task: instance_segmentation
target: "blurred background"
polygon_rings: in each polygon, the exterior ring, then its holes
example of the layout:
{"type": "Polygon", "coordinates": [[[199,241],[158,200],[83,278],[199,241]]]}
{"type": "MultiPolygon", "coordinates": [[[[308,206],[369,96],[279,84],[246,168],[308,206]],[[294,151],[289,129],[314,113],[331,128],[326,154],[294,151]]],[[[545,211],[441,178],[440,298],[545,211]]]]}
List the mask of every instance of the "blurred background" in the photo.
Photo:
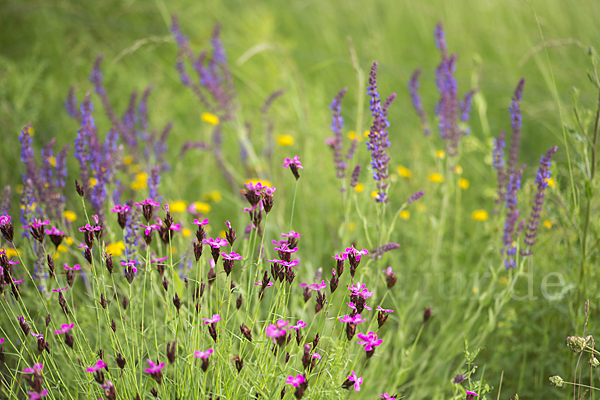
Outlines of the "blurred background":
{"type": "MultiPolygon", "coordinates": [[[[363,93],[372,60],[379,61],[378,85],[382,97],[396,91],[398,97],[389,114],[392,164],[412,167],[416,177],[425,176],[426,167],[419,167],[425,141],[406,86],[414,69],[422,67],[421,94],[432,123],[437,94],[434,71],[440,57],[434,43],[433,30],[438,20],[443,22],[450,52],[458,54],[457,77],[460,93],[479,87],[470,124],[472,139],[466,142],[463,169],[472,186],[485,187],[469,200],[470,209],[489,207],[494,188],[489,168],[492,137],[511,128],[507,105],[520,78],[525,78],[521,159],[528,167],[524,175],[533,176],[540,156],[553,144],[564,148],[560,114],[570,114],[570,87],[582,87],[581,102],[593,107],[597,96],[585,75],[589,69],[588,46],[600,46],[599,1],[561,0],[527,1],[516,0],[344,1],[153,0],[141,1],[3,0],[0,4],[0,153],[0,185],[21,183],[18,133],[27,122],[32,122],[34,146],[37,150],[54,137],[59,145],[72,144],[79,124],[66,114],[63,103],[72,85],[79,100],[94,88],[88,80],[95,58],[102,53],[105,85],[114,108],[121,116],[133,90],[142,91],[150,82],[155,86],[149,100],[150,122],[155,127],[174,121],[167,160],[174,162],[184,141],[203,138],[202,107],[190,91],[183,87],[174,67],[177,49],[169,30],[172,14],[178,13],[182,30],[190,39],[193,50],[207,49],[214,24],[222,24],[221,33],[245,119],[256,126],[261,123],[259,110],[270,93],[281,88],[287,93],[274,104],[275,135],[291,135],[295,142],[280,156],[302,155],[304,165],[319,165],[322,155],[314,152],[330,134],[330,101],[342,87],[350,89],[342,106],[347,129],[368,130],[370,121],[355,121],[357,100],[363,93]],[[359,87],[350,54],[351,44],[366,78],[359,87]]],[[[572,325],[569,302],[539,300],[511,305],[481,354],[489,383],[496,388],[504,370],[504,398],[517,391],[522,397],[559,397],[561,393],[548,387],[548,376],[561,373],[554,350],[564,350],[563,340],[572,325]]],[[[163,180],[167,198],[193,200],[201,181],[196,155],[187,155],[163,180]]],[[[100,132],[107,132],[111,125],[100,111],[96,118],[100,132]]],[[[335,182],[333,172],[324,177],[313,171],[313,179],[335,182]]],[[[313,249],[327,233],[325,229],[312,242],[313,249]]],[[[560,150],[555,160],[565,162],[566,153],[560,150]]],[[[322,166],[333,171],[329,155],[322,166]]],[[[365,151],[359,156],[365,163],[368,156],[365,151]]],[[[319,204],[320,193],[315,193],[314,201],[319,204]]],[[[568,369],[570,361],[560,364],[568,369]]]]}

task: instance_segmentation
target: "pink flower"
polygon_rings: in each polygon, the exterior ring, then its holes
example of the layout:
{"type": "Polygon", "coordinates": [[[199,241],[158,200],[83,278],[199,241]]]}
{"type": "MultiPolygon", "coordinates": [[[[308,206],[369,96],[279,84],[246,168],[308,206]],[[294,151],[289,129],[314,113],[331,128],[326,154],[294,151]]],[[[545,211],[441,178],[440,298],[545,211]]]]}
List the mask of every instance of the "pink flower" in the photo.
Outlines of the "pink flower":
{"type": "Polygon", "coordinates": [[[303,168],[300,161],[299,156],[295,155],[292,159],[288,158],[285,158],[283,166],[285,168],[289,168],[293,163],[299,169],[303,169],[303,168]]]}
{"type": "Polygon", "coordinates": [[[3,344],[5,339],[4,338],[0,338],[0,344],[3,344]]]}
{"type": "Polygon", "coordinates": [[[306,323],[301,320],[299,321],[298,321],[297,325],[291,326],[288,328],[292,329],[297,330],[303,327],[306,327],[307,325],[306,323]]]}
{"type": "MultiPolygon", "coordinates": [[[[263,285],[262,281],[259,281],[254,283],[255,286],[261,286],[263,285]]],[[[274,283],[273,282],[269,282],[266,287],[270,287],[274,286],[274,283]]]]}
{"type": "Polygon", "coordinates": [[[287,322],[283,320],[278,320],[276,325],[269,325],[266,329],[266,336],[269,337],[274,338],[278,338],[286,335],[286,333],[288,322],[287,322]]]}
{"type": "Polygon", "coordinates": [[[150,366],[151,367],[146,369],[143,371],[150,374],[154,374],[158,373],[164,368],[165,364],[164,362],[159,364],[154,363],[151,359],[147,359],[147,361],[150,366]]]}
{"type": "Polygon", "coordinates": [[[130,207],[127,205],[116,205],[110,210],[114,213],[127,213],[130,211],[130,207]]]}
{"type": "Polygon", "coordinates": [[[47,220],[43,221],[39,219],[35,218],[33,222],[29,225],[26,225],[22,227],[25,228],[39,228],[43,226],[49,225],[49,221],[47,220]]]}
{"type": "Polygon", "coordinates": [[[54,331],[55,334],[63,334],[67,332],[72,329],[73,329],[74,325],[74,323],[70,324],[63,324],[61,325],[61,329],[59,330],[54,331]]]}
{"type": "Polygon", "coordinates": [[[286,380],[286,383],[290,384],[295,387],[298,387],[306,381],[306,379],[303,375],[299,374],[296,377],[292,376],[288,376],[286,380]]]}
{"type": "Polygon", "coordinates": [[[321,283],[322,284],[315,283],[311,284],[301,283],[298,285],[301,287],[306,287],[312,290],[319,290],[323,289],[328,286],[327,285],[324,281],[323,279],[321,283]]]}
{"type": "Polygon", "coordinates": [[[87,232],[85,231],[91,232],[98,231],[102,229],[100,226],[93,226],[88,223],[82,227],[81,227],[77,229],[81,232],[87,232]]]}
{"type": "Polygon", "coordinates": [[[28,395],[31,396],[27,399],[30,400],[38,400],[42,398],[40,397],[44,397],[47,396],[49,390],[45,389],[40,392],[29,392],[28,390],[28,395]]]}
{"type": "Polygon", "coordinates": [[[339,318],[340,321],[344,323],[354,323],[354,324],[358,323],[362,323],[366,321],[366,319],[363,319],[360,314],[358,314],[354,316],[350,316],[346,315],[339,318]]]}
{"type": "Polygon", "coordinates": [[[374,294],[374,292],[369,292],[367,289],[365,284],[360,284],[360,282],[357,282],[357,284],[350,287],[349,289],[351,293],[351,295],[355,296],[359,296],[366,300],[374,294]]]}
{"type": "Polygon", "coordinates": [[[0,217],[0,225],[6,225],[11,223],[11,216],[7,215],[3,215],[1,216],[0,217]]]}
{"type": "Polygon", "coordinates": [[[144,233],[147,237],[148,236],[150,235],[152,230],[158,230],[159,228],[158,226],[154,224],[148,225],[144,225],[140,224],[139,227],[144,228],[145,228],[144,233]]]}
{"type": "Polygon", "coordinates": [[[389,313],[393,313],[394,311],[395,310],[389,309],[384,309],[380,306],[377,306],[376,311],[389,313]]]}
{"type": "Polygon", "coordinates": [[[281,234],[282,238],[290,238],[290,237],[299,239],[302,235],[294,231],[290,231],[289,233],[283,233],[281,234]]]}
{"type": "Polygon", "coordinates": [[[215,239],[211,238],[207,239],[203,239],[202,243],[205,244],[209,245],[213,248],[217,249],[228,245],[228,243],[226,239],[220,238],[219,237],[215,239]]]}
{"type": "Polygon", "coordinates": [[[82,269],[79,264],[75,264],[73,267],[69,267],[66,263],[63,265],[65,270],[75,271],[80,270],[82,269]]]}
{"type": "Polygon", "coordinates": [[[357,377],[354,371],[352,371],[350,375],[347,376],[348,380],[352,382],[354,382],[354,387],[355,391],[359,391],[361,390],[360,386],[363,382],[363,381],[362,377],[357,377]]]}
{"type": "Polygon", "coordinates": [[[134,203],[135,206],[147,206],[152,205],[150,206],[160,207],[160,204],[157,202],[151,199],[148,198],[141,202],[134,203]]]}
{"type": "Polygon", "coordinates": [[[95,372],[101,369],[106,367],[106,366],[105,362],[101,359],[99,359],[94,366],[93,366],[86,368],[86,371],[89,373],[95,372]]]}
{"type": "MultiPolygon", "coordinates": [[[[352,302],[346,304],[350,307],[348,308],[350,308],[354,310],[357,310],[356,305],[352,302]]],[[[364,308],[368,310],[372,310],[372,308],[366,305],[366,303],[365,302],[364,308]]]]}
{"type": "Polygon", "coordinates": [[[69,287],[68,286],[64,288],[52,289],[53,292],[60,292],[65,290],[69,287]]]}
{"type": "Polygon", "coordinates": [[[312,358],[316,359],[321,360],[321,356],[317,353],[315,353],[317,352],[313,353],[312,358]]]}
{"type": "Polygon", "coordinates": [[[25,368],[23,371],[23,373],[32,373],[41,372],[43,369],[43,364],[39,363],[35,363],[32,368],[25,368]]]}
{"type": "Polygon", "coordinates": [[[168,256],[166,256],[164,257],[151,260],[151,263],[160,263],[167,260],[168,256]]]}
{"type": "Polygon", "coordinates": [[[375,349],[373,348],[382,344],[382,340],[377,338],[377,334],[371,331],[368,334],[358,333],[358,338],[362,340],[357,340],[357,344],[366,346],[365,347],[365,351],[371,351],[375,349]]]}
{"type": "Polygon", "coordinates": [[[32,336],[36,337],[37,339],[41,339],[43,338],[43,334],[38,334],[31,332],[30,332],[32,336]]]}
{"type": "Polygon", "coordinates": [[[337,254],[334,256],[332,256],[334,259],[342,261],[343,260],[347,259],[347,254],[345,253],[340,254],[342,255],[337,254]]]}
{"type": "Polygon", "coordinates": [[[201,318],[205,321],[204,323],[205,325],[215,323],[221,321],[221,317],[219,314],[215,314],[211,317],[213,318],[201,318]]]}
{"type": "Polygon", "coordinates": [[[239,254],[238,254],[233,251],[230,253],[220,253],[220,254],[224,259],[229,260],[242,260],[243,257],[239,254]]]}
{"type": "Polygon", "coordinates": [[[361,250],[356,249],[352,244],[350,248],[346,248],[346,250],[345,254],[348,255],[354,255],[356,259],[357,263],[359,260],[360,262],[361,256],[370,254],[369,253],[368,250],[365,249],[361,250]]]}
{"type": "Polygon", "coordinates": [[[383,399],[390,400],[394,400],[397,398],[393,396],[388,394],[389,393],[384,393],[386,394],[379,394],[383,399]]]}
{"type": "Polygon", "coordinates": [[[296,247],[292,249],[289,248],[287,243],[283,243],[280,247],[276,247],[275,246],[274,251],[278,251],[286,253],[294,253],[298,251],[298,247],[296,247]]]}
{"type": "Polygon", "coordinates": [[[209,223],[208,219],[204,219],[203,221],[198,221],[198,219],[193,219],[195,220],[191,223],[199,226],[208,225],[209,223]]]}
{"type": "Polygon", "coordinates": [[[207,359],[214,351],[214,349],[210,348],[208,350],[204,351],[194,351],[194,357],[198,358],[207,359]]]}
{"type": "Polygon", "coordinates": [[[466,394],[469,395],[474,396],[478,396],[478,394],[474,392],[467,390],[466,389],[466,394]]]}

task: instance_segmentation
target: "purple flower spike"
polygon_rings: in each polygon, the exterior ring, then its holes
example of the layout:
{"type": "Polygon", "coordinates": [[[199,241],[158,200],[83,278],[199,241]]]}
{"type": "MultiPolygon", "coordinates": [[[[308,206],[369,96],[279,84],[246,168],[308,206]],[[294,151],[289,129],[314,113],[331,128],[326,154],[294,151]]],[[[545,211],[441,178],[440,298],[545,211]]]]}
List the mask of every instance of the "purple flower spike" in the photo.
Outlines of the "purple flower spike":
{"type": "Polygon", "coordinates": [[[342,179],[345,177],[348,165],[344,158],[343,149],[343,142],[342,131],[344,122],[341,113],[341,103],[342,99],[347,92],[347,88],[343,88],[332,101],[330,108],[333,112],[332,117],[331,130],[335,133],[333,137],[328,140],[334,154],[334,163],[336,171],[336,177],[342,179]]]}
{"type": "Polygon", "coordinates": [[[408,198],[408,203],[411,204],[412,204],[420,199],[425,195],[424,191],[420,191],[415,193],[408,198]]]}
{"type": "Polygon", "coordinates": [[[429,125],[427,121],[427,117],[422,104],[421,98],[418,91],[419,87],[419,83],[418,79],[421,73],[421,69],[419,68],[414,71],[414,72],[409,81],[408,86],[412,101],[414,107],[421,120],[421,126],[424,132],[425,136],[429,136],[430,132],[429,125]]]}

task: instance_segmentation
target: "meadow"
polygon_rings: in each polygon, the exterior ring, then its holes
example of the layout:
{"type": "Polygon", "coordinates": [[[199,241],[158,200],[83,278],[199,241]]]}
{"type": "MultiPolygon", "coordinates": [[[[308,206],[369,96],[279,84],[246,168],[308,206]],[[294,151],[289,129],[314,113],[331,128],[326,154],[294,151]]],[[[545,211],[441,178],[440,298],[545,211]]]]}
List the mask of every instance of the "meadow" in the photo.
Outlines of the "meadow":
{"type": "Polygon", "coordinates": [[[351,398],[470,399],[595,398],[598,240],[597,146],[600,111],[596,20],[600,5],[590,1],[354,1],[147,1],[72,2],[9,1],[0,5],[0,134],[2,138],[0,183],[4,190],[0,204],[3,253],[0,322],[0,398],[163,398],[281,398],[330,399],[351,398]]]}

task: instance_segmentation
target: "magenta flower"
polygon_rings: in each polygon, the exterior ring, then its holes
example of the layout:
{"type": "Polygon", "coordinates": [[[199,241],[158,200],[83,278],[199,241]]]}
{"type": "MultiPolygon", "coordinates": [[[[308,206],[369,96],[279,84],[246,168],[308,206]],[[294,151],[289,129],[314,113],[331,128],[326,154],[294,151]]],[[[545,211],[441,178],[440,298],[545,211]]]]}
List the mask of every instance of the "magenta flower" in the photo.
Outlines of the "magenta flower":
{"type": "MultiPolygon", "coordinates": [[[[23,282],[25,280],[23,279],[19,280],[15,280],[13,276],[12,280],[13,284],[17,285],[23,282]]],[[[10,284],[8,283],[4,283],[5,286],[10,284]]]]}
{"type": "Polygon", "coordinates": [[[474,396],[478,396],[478,394],[472,391],[466,390],[466,394],[469,395],[466,397],[470,396],[472,397],[474,396]]]}
{"type": "Polygon", "coordinates": [[[306,382],[306,378],[303,375],[299,374],[296,377],[292,376],[288,376],[286,380],[286,383],[290,384],[295,387],[298,387],[305,382],[306,382]]]}
{"type": "Polygon", "coordinates": [[[288,158],[285,158],[283,166],[284,168],[288,168],[292,165],[295,165],[297,169],[303,169],[303,168],[300,161],[299,156],[295,155],[292,159],[288,158]]]}
{"type": "Polygon", "coordinates": [[[207,359],[214,351],[214,349],[210,348],[208,350],[204,351],[194,351],[194,357],[196,358],[207,359]]]}
{"type": "Polygon", "coordinates": [[[366,284],[360,284],[360,282],[357,282],[357,284],[350,287],[349,289],[350,291],[352,296],[358,296],[365,300],[372,296],[375,292],[369,292],[366,287],[366,284]]]}
{"type": "Polygon", "coordinates": [[[133,204],[136,206],[149,206],[160,207],[160,204],[157,202],[151,199],[147,198],[141,202],[137,202],[133,204]]]}
{"type": "Polygon", "coordinates": [[[276,325],[270,324],[266,329],[266,337],[277,338],[285,337],[288,324],[289,323],[284,320],[279,319],[281,320],[278,320],[276,325]]]}
{"type": "Polygon", "coordinates": [[[371,331],[368,334],[358,333],[358,338],[361,339],[356,342],[360,345],[364,345],[365,347],[365,351],[369,352],[374,351],[374,347],[380,346],[382,344],[382,340],[378,338],[376,333],[371,331]]]}
{"type": "Polygon", "coordinates": [[[272,250],[286,253],[294,253],[298,251],[298,247],[297,247],[290,249],[287,243],[287,242],[278,247],[276,247],[272,250]]]}
{"type": "Polygon", "coordinates": [[[394,311],[395,310],[389,309],[384,309],[380,306],[377,306],[376,311],[388,313],[393,313],[394,311]]]}
{"type": "Polygon", "coordinates": [[[168,256],[166,256],[164,257],[151,260],[151,263],[160,263],[167,260],[168,256]]]}
{"type": "Polygon", "coordinates": [[[154,224],[148,225],[144,225],[140,224],[139,227],[144,228],[144,234],[147,236],[151,234],[152,230],[158,230],[159,228],[160,227],[154,224]]]}
{"type": "Polygon", "coordinates": [[[88,223],[82,227],[81,227],[77,229],[81,232],[91,232],[100,231],[102,228],[99,226],[93,226],[88,223]]]}
{"type": "Polygon", "coordinates": [[[38,339],[43,339],[43,334],[37,334],[33,332],[30,332],[32,333],[30,334],[38,339]]]}
{"type": "MultiPolygon", "coordinates": [[[[263,285],[262,281],[259,281],[254,283],[255,286],[261,286],[263,285]]],[[[273,282],[269,282],[266,286],[267,288],[270,287],[274,286],[274,283],[273,282]]]]}
{"type": "Polygon", "coordinates": [[[294,238],[299,239],[302,235],[294,231],[290,231],[289,233],[283,233],[281,234],[282,238],[294,238]]]}
{"type": "Polygon", "coordinates": [[[50,230],[46,229],[46,234],[50,235],[54,235],[59,236],[65,235],[66,234],[62,231],[56,228],[57,227],[52,227],[50,230]]]}
{"type": "Polygon", "coordinates": [[[99,359],[96,363],[96,364],[90,367],[86,368],[86,371],[90,373],[96,372],[107,366],[105,362],[101,359],[99,359]]]}
{"type": "Polygon", "coordinates": [[[30,400],[38,400],[42,398],[43,397],[47,396],[48,392],[48,389],[45,389],[40,392],[32,392],[28,391],[28,395],[31,396],[27,399],[30,400]]]}
{"type": "MultiPolygon", "coordinates": [[[[244,207],[242,212],[251,212],[255,210],[258,206],[258,204],[250,208],[244,207]]],[[[263,203],[258,203],[261,204],[263,203]]]]}
{"type": "Polygon", "coordinates": [[[194,222],[193,220],[192,224],[200,226],[208,225],[209,223],[208,219],[205,219],[201,221],[197,220],[199,219],[194,219],[194,222]]]}
{"type": "Polygon", "coordinates": [[[67,263],[66,263],[63,265],[65,270],[71,271],[75,271],[80,270],[82,269],[80,265],[79,264],[75,264],[73,267],[69,267],[67,263]]]}
{"type": "Polygon", "coordinates": [[[221,247],[227,246],[228,244],[227,240],[219,237],[215,239],[211,238],[207,239],[203,239],[202,243],[205,244],[209,245],[213,248],[218,249],[221,247]]]}
{"type": "Polygon", "coordinates": [[[366,321],[366,319],[363,319],[360,314],[356,314],[355,316],[351,316],[347,315],[340,317],[339,320],[344,323],[352,323],[356,324],[358,323],[362,323],[366,321]]]}
{"type": "Polygon", "coordinates": [[[4,215],[0,216],[0,225],[2,225],[3,226],[11,223],[11,216],[7,215],[4,215]]]}
{"type": "Polygon", "coordinates": [[[35,363],[32,368],[28,367],[23,370],[23,373],[32,373],[41,372],[43,369],[43,364],[39,363],[35,363]]]}
{"type": "Polygon", "coordinates": [[[335,256],[331,256],[335,259],[341,261],[347,259],[348,254],[346,253],[342,253],[341,255],[337,254],[335,256]]]}
{"type": "Polygon", "coordinates": [[[65,290],[69,287],[68,286],[64,288],[52,289],[53,292],[60,292],[65,290]]]}
{"type": "MultiPolygon", "coordinates": [[[[348,303],[347,302],[348,307],[354,310],[358,310],[357,309],[356,305],[352,302],[348,303]]],[[[368,310],[372,310],[372,308],[370,307],[365,303],[363,307],[368,310]]]]}
{"type": "Polygon", "coordinates": [[[0,345],[3,344],[5,339],[4,338],[0,338],[0,345]]]}
{"type": "Polygon", "coordinates": [[[215,314],[211,317],[213,318],[201,318],[205,321],[204,323],[205,325],[215,323],[221,321],[221,317],[219,314],[215,314]]]}
{"type": "Polygon", "coordinates": [[[322,282],[320,284],[316,283],[308,284],[304,283],[300,283],[299,286],[302,287],[306,287],[312,290],[319,290],[323,289],[328,286],[327,285],[323,279],[322,282]]]}
{"type": "Polygon", "coordinates": [[[243,257],[239,254],[238,254],[233,251],[230,253],[220,253],[222,257],[226,260],[232,260],[230,261],[238,260],[242,260],[243,257]]]}
{"type": "Polygon", "coordinates": [[[69,331],[74,328],[74,323],[70,324],[63,324],[61,325],[61,329],[59,330],[54,331],[55,334],[63,334],[69,331]]]}
{"type": "Polygon", "coordinates": [[[352,371],[350,375],[347,376],[347,379],[352,382],[354,382],[354,387],[355,391],[359,391],[361,390],[360,386],[363,382],[363,381],[362,377],[357,377],[354,371],[352,371]]]}
{"type": "Polygon", "coordinates": [[[390,395],[387,393],[383,394],[378,394],[382,397],[381,398],[388,400],[396,400],[396,397],[392,396],[394,395],[390,395]]]}
{"type": "Polygon", "coordinates": [[[130,211],[130,207],[127,205],[116,205],[110,210],[114,213],[127,213],[130,211]]]}
{"type": "Polygon", "coordinates": [[[151,359],[147,359],[148,365],[149,363],[150,368],[145,369],[144,372],[151,374],[156,374],[160,372],[164,368],[165,364],[164,362],[159,364],[154,363],[151,359]]]}
{"type": "Polygon", "coordinates": [[[37,229],[42,227],[43,226],[49,225],[49,221],[47,220],[42,221],[42,220],[35,218],[33,222],[31,224],[23,226],[25,228],[35,228],[37,229]]]}
{"type": "Polygon", "coordinates": [[[253,191],[257,194],[268,186],[263,185],[259,182],[258,182],[255,184],[251,182],[247,183],[246,182],[245,186],[249,191],[253,191]]]}
{"type": "Polygon", "coordinates": [[[297,325],[291,326],[288,328],[291,329],[297,330],[299,329],[307,326],[307,324],[301,320],[299,321],[298,321],[297,325]]]}
{"type": "Polygon", "coordinates": [[[347,256],[350,255],[356,256],[355,257],[358,263],[363,255],[367,255],[369,254],[368,250],[365,249],[361,250],[357,250],[352,244],[350,248],[346,248],[346,252],[345,253],[347,256]]]}

